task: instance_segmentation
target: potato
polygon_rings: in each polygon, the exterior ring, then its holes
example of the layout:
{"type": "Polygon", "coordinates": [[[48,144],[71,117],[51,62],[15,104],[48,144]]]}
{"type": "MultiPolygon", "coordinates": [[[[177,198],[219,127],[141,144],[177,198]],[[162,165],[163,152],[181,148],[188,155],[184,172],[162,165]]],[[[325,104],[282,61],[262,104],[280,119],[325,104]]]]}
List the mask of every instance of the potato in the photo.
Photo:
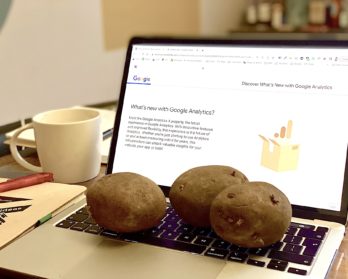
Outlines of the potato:
{"type": "Polygon", "coordinates": [[[251,182],[241,185],[234,185],[225,189],[216,196],[212,203],[210,211],[210,218],[212,227],[216,234],[224,240],[243,247],[264,247],[281,240],[290,223],[292,212],[291,205],[287,197],[281,191],[271,184],[264,182],[251,182]]]}
{"type": "Polygon", "coordinates": [[[248,181],[245,175],[236,169],[228,166],[216,165],[209,165],[192,168],[180,175],[174,182],[169,193],[169,198],[173,207],[181,218],[187,223],[195,226],[204,227],[209,227],[210,223],[209,216],[211,203],[217,194],[227,187],[236,184],[244,183],[248,181]]]}
{"type": "Polygon", "coordinates": [[[121,172],[104,176],[92,185],[88,187],[86,195],[87,203],[92,216],[99,225],[107,229],[119,232],[135,232],[147,229],[156,226],[164,216],[166,211],[166,202],[165,197],[161,189],[150,179],[138,174],[129,172],[121,172]]]}

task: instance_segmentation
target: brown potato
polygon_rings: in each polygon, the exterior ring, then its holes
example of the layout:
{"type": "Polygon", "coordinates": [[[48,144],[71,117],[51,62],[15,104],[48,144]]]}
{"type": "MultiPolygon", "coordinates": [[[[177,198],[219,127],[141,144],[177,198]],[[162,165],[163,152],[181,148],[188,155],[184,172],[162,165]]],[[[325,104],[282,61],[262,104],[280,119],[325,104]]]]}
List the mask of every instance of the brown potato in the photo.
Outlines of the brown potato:
{"type": "Polygon", "coordinates": [[[204,227],[210,226],[209,216],[211,203],[217,194],[227,187],[236,184],[244,183],[248,181],[245,175],[236,169],[228,166],[214,165],[194,167],[180,175],[174,182],[170,190],[169,197],[173,207],[181,218],[187,223],[195,226],[204,227]]]}
{"type": "Polygon", "coordinates": [[[166,211],[166,202],[165,197],[161,189],[151,180],[145,177],[135,173],[125,172],[121,172],[104,176],[95,183],[88,187],[86,195],[88,205],[92,216],[99,225],[107,229],[119,232],[135,232],[147,229],[156,226],[164,216],[166,211]]]}
{"type": "Polygon", "coordinates": [[[276,242],[282,238],[290,223],[292,212],[291,204],[285,194],[271,184],[264,182],[250,182],[243,185],[234,185],[227,188],[217,195],[212,203],[210,213],[210,218],[212,227],[216,233],[224,240],[243,247],[264,247],[276,242]]]}

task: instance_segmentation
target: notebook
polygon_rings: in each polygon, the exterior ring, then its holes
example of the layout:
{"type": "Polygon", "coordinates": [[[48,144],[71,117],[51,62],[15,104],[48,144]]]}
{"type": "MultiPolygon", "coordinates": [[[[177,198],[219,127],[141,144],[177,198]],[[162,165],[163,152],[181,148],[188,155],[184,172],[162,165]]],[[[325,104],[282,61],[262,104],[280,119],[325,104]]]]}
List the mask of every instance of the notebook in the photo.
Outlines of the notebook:
{"type": "Polygon", "coordinates": [[[169,205],[166,217],[159,226],[141,234],[124,235],[98,227],[88,216],[83,200],[0,251],[0,269],[3,274],[14,272],[50,278],[219,278],[325,278],[344,235],[347,217],[348,195],[347,158],[348,86],[346,79],[348,72],[348,43],[335,41],[278,41],[176,38],[133,38],[129,43],[106,173],[132,171],[148,177],[160,185],[166,195],[175,179],[183,172],[193,167],[205,165],[227,165],[239,169],[252,181],[263,181],[273,184],[286,194],[293,207],[292,223],[283,239],[266,250],[250,251],[219,239],[204,247],[214,236],[213,232],[185,225],[169,205]],[[198,233],[190,243],[193,232],[198,233]],[[302,260],[292,260],[296,256],[302,260]],[[171,232],[173,225],[178,227],[171,232]]]}
{"type": "MultiPolygon", "coordinates": [[[[71,204],[73,200],[80,200],[86,189],[84,186],[49,182],[45,182],[40,184],[4,192],[0,192],[0,249],[4,247],[22,235],[30,231],[40,224],[44,219],[56,214],[71,204]]],[[[8,179],[0,178],[0,182],[4,182],[8,179]]]]}

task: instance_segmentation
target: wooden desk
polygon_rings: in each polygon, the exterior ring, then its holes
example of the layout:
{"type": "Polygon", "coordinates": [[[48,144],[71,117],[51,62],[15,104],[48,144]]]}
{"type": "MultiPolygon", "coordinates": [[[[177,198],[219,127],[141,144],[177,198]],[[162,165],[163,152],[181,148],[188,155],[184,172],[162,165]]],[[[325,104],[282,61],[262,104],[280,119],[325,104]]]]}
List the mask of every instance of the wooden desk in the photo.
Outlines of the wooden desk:
{"type": "MultiPolygon", "coordinates": [[[[327,278],[330,279],[348,279],[348,229],[347,227],[345,237],[338,251],[331,270],[327,278]]],[[[12,170],[16,172],[25,172],[25,170],[14,161],[11,155],[6,155],[0,158],[0,168],[5,166],[12,170]]],[[[93,183],[97,179],[103,176],[106,170],[106,166],[102,165],[99,175],[95,178],[86,182],[80,184],[87,187],[93,183]]],[[[25,158],[32,163],[37,165],[38,160],[35,154],[31,156],[25,158]]],[[[306,279],[305,275],[303,278],[306,279]]]]}

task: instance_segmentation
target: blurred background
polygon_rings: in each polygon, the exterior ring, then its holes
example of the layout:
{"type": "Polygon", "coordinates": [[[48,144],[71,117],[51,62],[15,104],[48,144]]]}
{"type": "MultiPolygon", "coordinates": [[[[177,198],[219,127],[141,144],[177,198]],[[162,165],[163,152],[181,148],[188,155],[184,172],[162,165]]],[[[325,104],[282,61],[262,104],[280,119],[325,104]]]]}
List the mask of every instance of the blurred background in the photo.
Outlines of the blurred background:
{"type": "Polygon", "coordinates": [[[348,0],[174,0],[87,0],[0,0],[0,126],[30,117],[41,111],[68,106],[101,104],[116,101],[118,97],[127,42],[133,35],[152,35],[213,36],[235,38],[283,38],[318,39],[333,38],[345,41],[348,24],[348,0]]]}

